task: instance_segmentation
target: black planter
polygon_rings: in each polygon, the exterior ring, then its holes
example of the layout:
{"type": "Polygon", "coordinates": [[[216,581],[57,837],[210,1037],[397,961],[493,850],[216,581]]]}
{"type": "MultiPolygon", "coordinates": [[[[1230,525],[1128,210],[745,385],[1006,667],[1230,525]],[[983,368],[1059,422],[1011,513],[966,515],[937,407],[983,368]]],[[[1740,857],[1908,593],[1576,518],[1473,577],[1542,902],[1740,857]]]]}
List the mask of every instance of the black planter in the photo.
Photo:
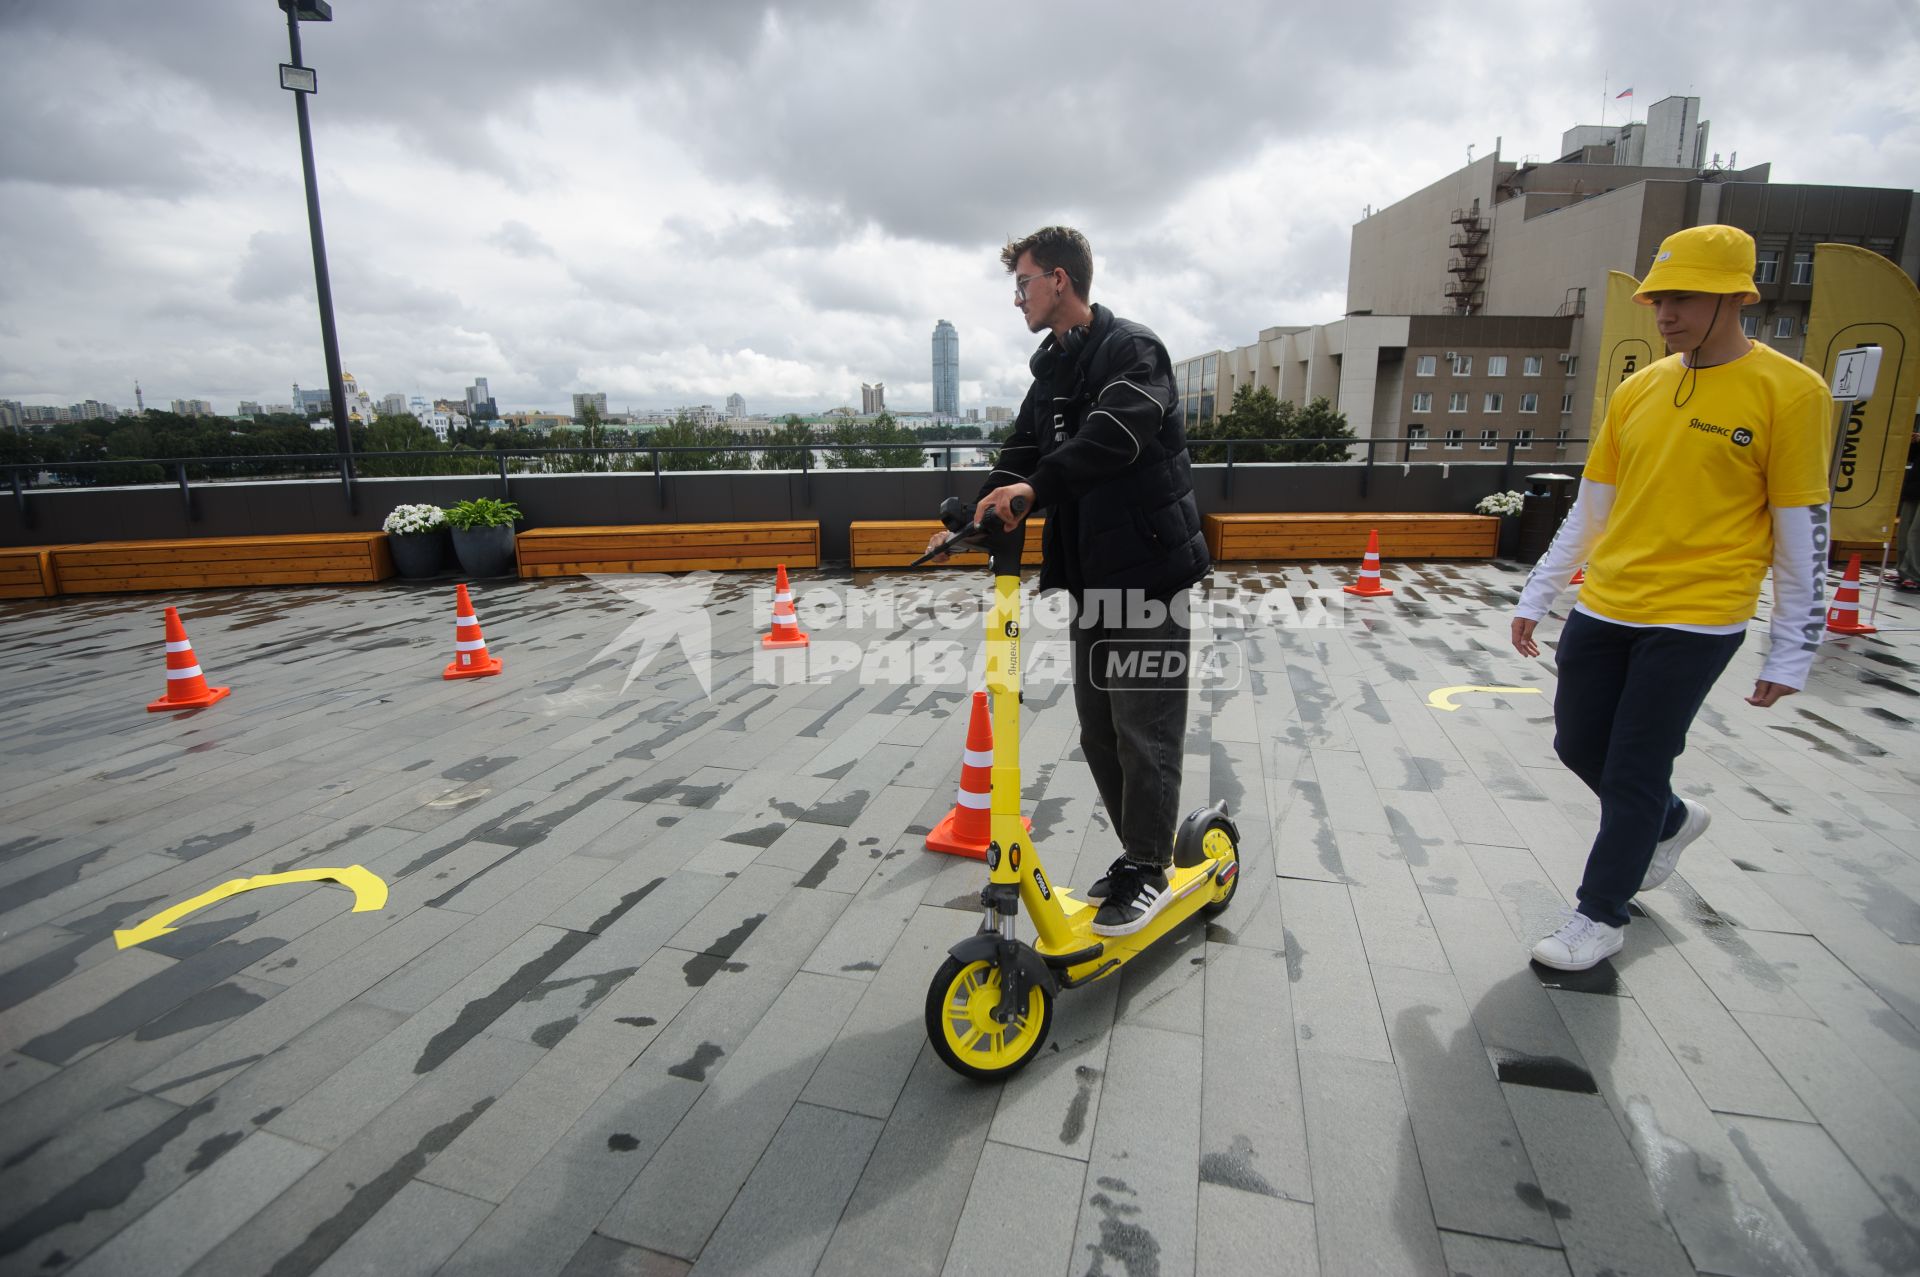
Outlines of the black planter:
{"type": "Polygon", "coordinates": [[[449,529],[439,528],[428,532],[389,533],[388,543],[396,571],[403,578],[426,578],[438,575],[445,569],[450,557],[451,546],[449,529]]]}
{"type": "Polygon", "coordinates": [[[1512,560],[1519,557],[1521,519],[1518,515],[1500,516],[1500,522],[1497,547],[1497,558],[1512,560]]]}
{"type": "Polygon", "coordinates": [[[513,575],[516,571],[515,536],[513,527],[509,524],[486,528],[455,529],[452,534],[453,547],[463,572],[470,577],[481,578],[513,575]]]}

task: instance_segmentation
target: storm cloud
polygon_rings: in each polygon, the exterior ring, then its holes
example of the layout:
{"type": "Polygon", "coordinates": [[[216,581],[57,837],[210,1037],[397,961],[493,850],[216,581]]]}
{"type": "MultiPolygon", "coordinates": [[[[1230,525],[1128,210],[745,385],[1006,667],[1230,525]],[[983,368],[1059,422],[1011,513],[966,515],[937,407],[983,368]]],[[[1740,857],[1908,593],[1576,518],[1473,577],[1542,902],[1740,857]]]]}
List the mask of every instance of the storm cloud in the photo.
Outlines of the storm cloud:
{"type": "MultiPolygon", "coordinates": [[[[856,402],[859,382],[885,380],[893,407],[929,406],[929,333],[941,317],[960,328],[964,407],[1016,400],[1031,346],[996,256],[1006,238],[1054,221],[1080,225],[1097,251],[1096,297],[1159,330],[1176,356],[1249,341],[1261,326],[1331,320],[1343,310],[1348,233],[1367,205],[1386,205],[1499,145],[1507,158],[1551,157],[1565,127],[1626,114],[1604,91],[1633,86],[1636,112],[1671,92],[1701,96],[1714,149],[1773,164],[1774,180],[1906,186],[1920,170],[1920,34],[1911,4],[1882,0],[1848,8],[1848,40],[1807,40],[1802,6],[1434,5],[882,4],[860,0],[759,7],[701,2],[337,0],[334,22],[301,27],[320,90],[310,105],[344,364],[372,391],[447,395],[483,375],[504,408],[564,405],[573,390],[604,390],[615,407],[667,407],[740,393],[764,412],[856,402]]],[[[127,404],[137,377],[149,396],[285,401],[287,384],[324,382],[293,107],[273,68],[288,55],[284,17],[264,0],[209,0],[159,7],[122,0],[15,0],[0,18],[0,397],[64,403],[92,396],[127,404]]]]}

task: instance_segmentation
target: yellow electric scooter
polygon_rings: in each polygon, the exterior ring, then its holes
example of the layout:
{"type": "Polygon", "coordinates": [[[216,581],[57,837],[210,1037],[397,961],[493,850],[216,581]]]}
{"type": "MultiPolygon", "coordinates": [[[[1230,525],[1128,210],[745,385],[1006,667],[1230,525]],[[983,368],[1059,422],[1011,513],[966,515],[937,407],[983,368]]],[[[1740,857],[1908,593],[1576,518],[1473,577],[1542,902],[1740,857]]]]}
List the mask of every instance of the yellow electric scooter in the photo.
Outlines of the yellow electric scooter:
{"type": "MultiPolygon", "coordinates": [[[[947,498],[940,511],[951,538],[915,562],[914,567],[951,550],[986,548],[994,581],[993,603],[986,622],[986,673],[993,727],[988,883],[980,894],[984,918],[977,933],[953,947],[932,980],[924,1009],[930,1043],[947,1065],[965,1076],[986,1080],[1006,1078],[1033,1059],[1048,1039],[1056,994],[1108,976],[1196,914],[1211,916],[1226,908],[1238,885],[1238,833],[1223,801],[1188,814],[1176,833],[1172,868],[1168,869],[1170,903],[1141,931],[1121,936],[1099,936],[1090,929],[1097,907],[1050,881],[1020,815],[1019,721],[1021,702],[1019,587],[1023,531],[1003,528],[991,514],[978,525],[958,498],[947,498]],[[1022,906],[1034,925],[1037,939],[1030,944],[1016,936],[1016,921],[1022,906]]],[[[1024,515],[1025,500],[1015,500],[1014,513],[1024,515]]]]}

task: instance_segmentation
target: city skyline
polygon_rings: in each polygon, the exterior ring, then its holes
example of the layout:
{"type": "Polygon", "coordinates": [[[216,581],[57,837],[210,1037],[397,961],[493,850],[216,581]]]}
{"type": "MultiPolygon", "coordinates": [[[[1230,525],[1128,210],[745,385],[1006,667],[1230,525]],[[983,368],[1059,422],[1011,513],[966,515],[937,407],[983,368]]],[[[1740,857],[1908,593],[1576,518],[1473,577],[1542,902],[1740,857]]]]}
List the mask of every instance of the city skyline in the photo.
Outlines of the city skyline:
{"type": "MultiPolygon", "coordinates": [[[[1541,12],[1520,4],[1488,5],[1441,75],[1427,57],[1455,20],[1415,5],[1297,16],[1254,5],[1216,6],[1162,57],[1121,29],[1168,22],[1159,10],[1120,8],[1094,30],[1071,14],[904,5],[865,25],[809,9],[596,11],[577,3],[451,22],[438,6],[340,2],[333,22],[303,28],[322,91],[310,101],[343,361],[370,389],[452,397],[484,375],[498,405],[561,409],[586,388],[637,407],[746,397],[766,414],[834,408],[875,380],[903,410],[935,405],[926,327],[943,314],[968,336],[959,407],[1017,404],[1032,348],[997,258],[1004,241],[1052,221],[1080,225],[1095,246],[1095,298],[1157,330],[1175,356],[1234,344],[1261,325],[1335,320],[1344,297],[1347,235],[1363,214],[1458,168],[1467,154],[1548,155],[1567,126],[1615,122],[1671,93],[1695,93],[1712,105],[1711,149],[1772,162],[1774,181],[1906,186],[1920,170],[1920,45],[1910,7],[1876,1],[1850,11],[1850,40],[1779,42],[1791,5],[1750,5],[1739,21],[1645,4],[1541,12]],[[1035,123],[1048,100],[1007,38],[1015,13],[1032,46],[1074,48],[1112,119],[1069,111],[1035,123]],[[876,64],[899,68],[885,112],[817,92],[823,75],[876,64]],[[1850,94],[1778,94],[1750,82],[1757,65],[1771,83],[1850,84],[1850,94]],[[1107,139],[1124,128],[1155,164],[1117,163],[1107,139]],[[1139,89],[1183,77],[1204,79],[1206,96],[1139,89]],[[1607,79],[1638,86],[1626,103],[1602,96],[1607,79]],[[459,77],[422,79],[427,64],[461,66],[459,77]]],[[[289,384],[324,385],[292,109],[273,72],[287,50],[279,13],[242,0],[214,0],[181,12],[22,4],[0,13],[0,88],[16,126],[0,144],[0,230],[9,286],[0,297],[0,396],[28,403],[129,402],[137,378],[151,400],[281,401],[289,384]]]]}

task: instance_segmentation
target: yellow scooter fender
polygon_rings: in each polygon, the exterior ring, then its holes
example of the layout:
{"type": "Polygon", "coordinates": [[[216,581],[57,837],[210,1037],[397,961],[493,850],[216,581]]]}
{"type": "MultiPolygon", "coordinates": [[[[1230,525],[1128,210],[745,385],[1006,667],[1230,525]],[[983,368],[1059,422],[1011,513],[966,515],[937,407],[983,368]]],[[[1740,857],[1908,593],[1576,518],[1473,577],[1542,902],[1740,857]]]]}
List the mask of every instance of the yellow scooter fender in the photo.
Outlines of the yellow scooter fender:
{"type": "Polygon", "coordinates": [[[964,964],[980,961],[999,963],[1002,957],[1002,943],[1014,949],[1013,957],[1026,983],[1043,988],[1050,997],[1058,994],[1059,988],[1054,972],[1032,947],[1020,941],[1004,941],[1002,937],[990,932],[982,932],[969,937],[952,946],[948,951],[951,957],[964,964]]]}

